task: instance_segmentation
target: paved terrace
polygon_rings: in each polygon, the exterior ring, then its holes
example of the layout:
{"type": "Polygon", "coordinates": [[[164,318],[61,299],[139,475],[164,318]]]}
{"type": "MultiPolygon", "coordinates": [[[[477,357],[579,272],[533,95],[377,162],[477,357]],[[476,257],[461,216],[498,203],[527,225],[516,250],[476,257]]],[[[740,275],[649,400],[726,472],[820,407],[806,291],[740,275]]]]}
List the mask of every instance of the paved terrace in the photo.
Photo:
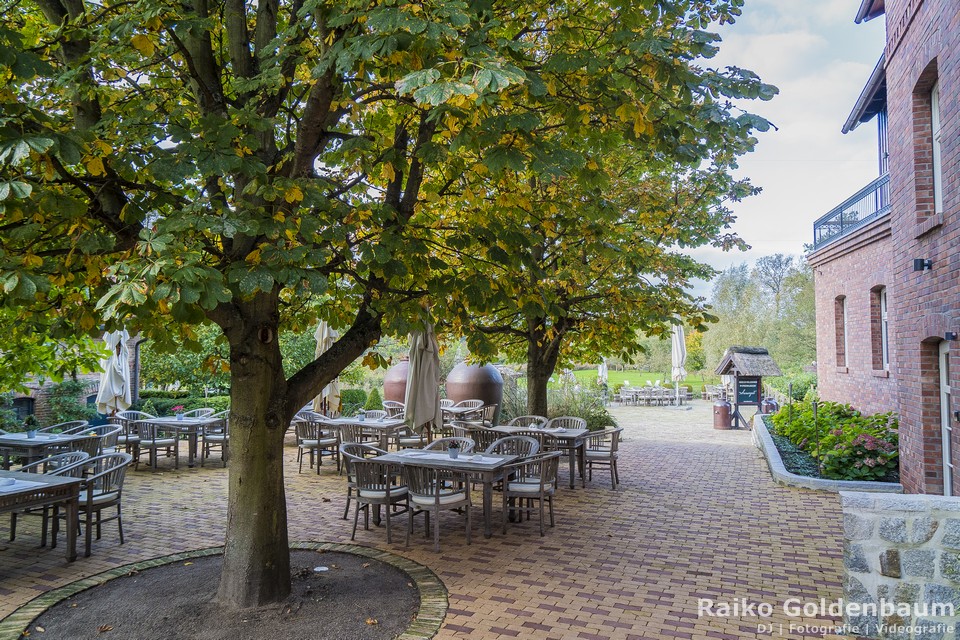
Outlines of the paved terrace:
{"type": "MultiPolygon", "coordinates": [[[[435,554],[419,528],[408,549],[403,546],[403,518],[398,519],[399,542],[387,546],[383,528],[358,531],[357,543],[392,551],[427,565],[440,576],[449,591],[450,608],[438,638],[610,638],[619,639],[821,637],[822,633],[791,632],[790,625],[828,626],[828,618],[787,619],[780,607],[786,598],[835,601],[842,594],[841,516],[837,495],[776,486],[746,431],[713,431],[711,404],[696,400],[691,411],[645,407],[614,407],[612,411],[625,430],[621,462],[621,489],[612,493],[603,471],[586,490],[561,488],[557,500],[557,526],[540,539],[535,521],[509,525],[508,534],[483,539],[481,509],[475,505],[473,544],[467,547],[460,518],[453,515],[442,521],[440,554],[435,554]],[[698,598],[774,603],[774,617],[698,618],[698,598]],[[758,622],[784,624],[773,633],[758,631],[758,622]]],[[[7,542],[7,524],[0,528],[0,617],[42,592],[125,563],[223,543],[226,472],[217,464],[175,471],[166,459],[167,468],[152,473],[147,466],[128,474],[124,498],[125,545],[118,544],[115,523],[107,523],[91,557],[67,565],[60,546],[56,550],[38,549],[39,518],[22,518],[16,542],[7,542]]],[[[321,474],[297,473],[292,434],[286,460],[290,540],[349,542],[350,524],[342,519],[344,482],[326,463],[321,474]]]]}

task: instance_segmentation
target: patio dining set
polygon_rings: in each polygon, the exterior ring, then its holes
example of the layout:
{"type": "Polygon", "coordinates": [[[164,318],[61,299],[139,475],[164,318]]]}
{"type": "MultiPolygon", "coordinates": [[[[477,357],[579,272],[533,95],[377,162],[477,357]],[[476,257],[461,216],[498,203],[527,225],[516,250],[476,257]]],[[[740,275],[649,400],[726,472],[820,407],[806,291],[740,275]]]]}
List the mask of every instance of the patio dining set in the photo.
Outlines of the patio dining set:
{"type": "Polygon", "coordinates": [[[392,517],[407,515],[406,544],[415,526],[416,516],[423,515],[425,535],[429,535],[432,515],[435,550],[439,550],[439,521],[441,512],[455,511],[463,516],[469,544],[474,487],[481,490],[484,537],[493,536],[494,492],[501,494],[501,530],[506,534],[508,521],[538,513],[540,532],[544,536],[545,514],[554,527],[553,501],[559,487],[558,468],[565,457],[569,468],[569,489],[574,489],[578,471],[584,488],[595,467],[608,467],[612,489],[619,484],[617,464],[621,428],[612,428],[591,432],[582,418],[567,416],[548,419],[542,416],[520,416],[503,425],[493,424],[497,407],[476,399],[455,404],[443,402],[444,423],[432,432],[424,429],[422,433],[410,429],[404,420],[402,403],[386,401],[383,409],[352,417],[330,418],[311,411],[301,411],[293,421],[297,439],[299,469],[302,473],[305,460],[319,474],[324,458],[333,463],[330,468],[346,475],[346,502],[343,518],[349,518],[351,503],[355,506],[351,539],[355,539],[361,511],[368,531],[371,517],[376,525],[385,519],[387,543],[392,542],[392,517]]]}

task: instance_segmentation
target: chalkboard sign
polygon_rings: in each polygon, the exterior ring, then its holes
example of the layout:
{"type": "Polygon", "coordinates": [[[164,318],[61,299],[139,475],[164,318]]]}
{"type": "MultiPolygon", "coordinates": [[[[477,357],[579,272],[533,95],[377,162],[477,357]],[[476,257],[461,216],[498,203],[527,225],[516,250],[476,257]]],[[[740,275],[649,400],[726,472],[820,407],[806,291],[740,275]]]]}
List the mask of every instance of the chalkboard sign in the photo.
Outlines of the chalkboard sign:
{"type": "Polygon", "coordinates": [[[760,378],[737,378],[736,383],[736,398],[735,402],[738,404],[751,404],[760,405],[760,378]]]}

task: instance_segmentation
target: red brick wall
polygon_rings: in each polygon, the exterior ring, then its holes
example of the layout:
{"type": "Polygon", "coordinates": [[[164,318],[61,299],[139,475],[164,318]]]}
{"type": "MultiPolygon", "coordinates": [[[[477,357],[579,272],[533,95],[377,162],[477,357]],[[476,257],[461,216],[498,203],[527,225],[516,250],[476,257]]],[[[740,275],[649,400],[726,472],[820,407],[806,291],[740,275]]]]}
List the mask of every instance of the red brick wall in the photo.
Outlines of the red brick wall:
{"type": "MultiPolygon", "coordinates": [[[[873,316],[877,288],[886,287],[888,291],[888,306],[895,294],[892,281],[891,258],[892,247],[889,232],[889,218],[883,218],[812,254],[809,259],[814,274],[817,327],[817,360],[818,388],[821,399],[851,404],[867,414],[896,410],[896,384],[890,372],[874,365],[875,339],[879,338],[875,330],[873,316]],[[837,326],[843,323],[838,298],[842,298],[846,311],[846,350],[837,326]]],[[[891,362],[895,356],[895,345],[890,345],[891,362]]]]}
{"type": "MultiPolygon", "coordinates": [[[[887,26],[886,67],[889,125],[892,245],[897,249],[892,263],[897,295],[890,298],[890,312],[895,344],[894,372],[898,383],[898,398],[901,415],[901,474],[907,492],[941,493],[943,489],[937,351],[945,331],[960,331],[960,177],[957,167],[960,156],[960,120],[957,116],[960,92],[960,4],[953,0],[887,0],[885,17],[887,26]],[[942,215],[933,214],[929,124],[929,90],[937,79],[940,87],[944,210],[942,215]],[[932,271],[912,272],[913,258],[933,259],[932,271]]],[[[954,410],[960,409],[960,342],[956,342],[951,362],[954,410]]],[[[953,494],[960,494],[960,478],[954,478],[953,494]]],[[[960,437],[960,424],[956,424],[955,441],[960,437]]],[[[960,452],[960,441],[953,443],[954,451],[960,452]]]]}

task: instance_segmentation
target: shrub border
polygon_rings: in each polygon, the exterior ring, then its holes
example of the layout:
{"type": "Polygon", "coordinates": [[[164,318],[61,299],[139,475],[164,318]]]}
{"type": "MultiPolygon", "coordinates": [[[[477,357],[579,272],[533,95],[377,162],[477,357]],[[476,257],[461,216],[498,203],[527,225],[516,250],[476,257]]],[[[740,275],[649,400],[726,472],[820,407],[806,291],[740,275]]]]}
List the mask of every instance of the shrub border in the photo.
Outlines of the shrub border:
{"type": "Polygon", "coordinates": [[[753,441],[756,447],[761,451],[765,458],[774,481],[781,485],[832,492],[849,491],[893,493],[903,493],[903,486],[899,483],[894,483],[871,481],[836,480],[817,478],[795,474],[786,469],[779,452],[769,433],[766,422],[769,416],[758,414],[753,419],[753,441]]]}
{"type": "MultiPolygon", "coordinates": [[[[290,550],[325,551],[348,553],[380,561],[396,568],[408,575],[417,587],[421,603],[412,623],[398,636],[396,640],[429,640],[438,632],[448,610],[448,596],[446,588],[438,576],[427,567],[414,561],[387,551],[351,544],[298,541],[289,543],[290,550]]],[[[78,593],[131,573],[195,558],[221,555],[225,547],[220,546],[178,553],[116,567],[101,573],[81,579],[39,595],[18,608],[0,621],[0,640],[18,640],[33,622],[49,608],[78,593]]]]}

